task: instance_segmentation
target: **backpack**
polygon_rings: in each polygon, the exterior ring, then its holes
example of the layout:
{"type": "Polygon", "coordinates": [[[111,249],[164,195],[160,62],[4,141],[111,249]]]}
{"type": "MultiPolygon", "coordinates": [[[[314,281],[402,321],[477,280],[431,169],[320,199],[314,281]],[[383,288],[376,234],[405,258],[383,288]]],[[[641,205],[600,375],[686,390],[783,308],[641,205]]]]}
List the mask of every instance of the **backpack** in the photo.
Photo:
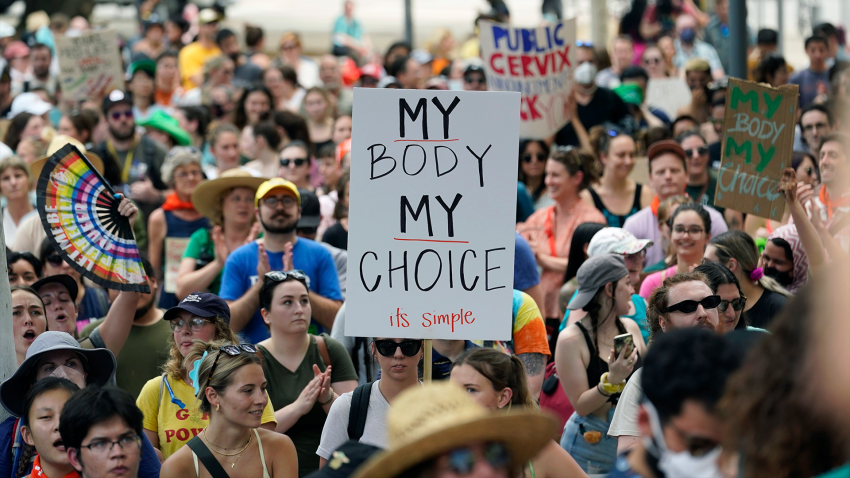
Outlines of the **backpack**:
{"type": "Polygon", "coordinates": [[[348,434],[350,440],[359,441],[364,433],[373,382],[370,382],[365,384],[358,386],[353,392],[349,415],[348,434]]]}

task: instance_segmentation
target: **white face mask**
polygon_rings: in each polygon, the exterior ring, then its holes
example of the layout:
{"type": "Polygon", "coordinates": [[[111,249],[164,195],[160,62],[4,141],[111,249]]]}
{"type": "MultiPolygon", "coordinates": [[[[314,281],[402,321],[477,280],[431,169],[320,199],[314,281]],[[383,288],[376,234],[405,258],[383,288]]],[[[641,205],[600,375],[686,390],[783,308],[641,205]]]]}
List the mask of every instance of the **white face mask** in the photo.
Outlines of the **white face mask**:
{"type": "Polygon", "coordinates": [[[723,450],[719,446],[710,452],[700,457],[695,457],[686,450],[681,452],[672,452],[667,448],[659,418],[656,410],[650,402],[644,402],[642,405],[649,415],[653,436],[642,438],[647,451],[658,458],[658,469],[663,472],[666,478],[719,478],[723,476],[716,461],[723,450]]]}
{"type": "Polygon", "coordinates": [[[587,61],[580,64],[573,72],[574,79],[578,84],[586,86],[593,84],[596,75],[598,71],[596,66],[591,62],[587,61]]]}

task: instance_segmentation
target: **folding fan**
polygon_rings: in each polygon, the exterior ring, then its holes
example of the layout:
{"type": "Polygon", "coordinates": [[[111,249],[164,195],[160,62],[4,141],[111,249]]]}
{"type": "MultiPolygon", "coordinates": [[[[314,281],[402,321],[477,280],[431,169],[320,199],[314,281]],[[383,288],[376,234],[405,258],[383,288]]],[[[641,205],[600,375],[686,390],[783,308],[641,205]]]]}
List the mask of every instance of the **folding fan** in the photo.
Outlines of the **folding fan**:
{"type": "Polygon", "coordinates": [[[120,215],[118,207],[120,200],[101,175],[75,146],[68,144],[52,155],[44,166],[37,183],[37,204],[42,223],[48,237],[62,258],[83,275],[98,284],[111,289],[150,293],[140,255],[129,219],[120,215]]]}

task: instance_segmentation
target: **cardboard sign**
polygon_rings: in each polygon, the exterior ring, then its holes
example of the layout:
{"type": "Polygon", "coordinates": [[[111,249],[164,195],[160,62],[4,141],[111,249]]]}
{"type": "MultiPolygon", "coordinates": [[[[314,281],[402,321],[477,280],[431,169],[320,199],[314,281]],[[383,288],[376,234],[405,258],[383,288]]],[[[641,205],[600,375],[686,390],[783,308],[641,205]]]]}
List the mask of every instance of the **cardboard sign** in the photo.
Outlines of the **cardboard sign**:
{"type": "Polygon", "coordinates": [[[513,91],[522,93],[520,133],[521,138],[545,139],[553,135],[565,125],[570,119],[565,109],[567,98],[572,88],[575,53],[576,30],[575,19],[570,19],[555,25],[525,29],[483,20],[478,23],[480,44],[487,74],[488,91],[513,91]]]}
{"type": "Polygon", "coordinates": [[[777,189],[783,169],[791,165],[798,98],[798,86],[789,84],[776,89],[768,86],[730,77],[727,94],[723,128],[724,134],[715,197],[715,204],[746,213],[777,220],[782,220],[785,204],[783,196],[777,189]]]}
{"type": "Polygon", "coordinates": [[[75,37],[57,36],[56,41],[56,48],[60,70],[60,80],[63,96],[77,100],[94,99],[100,99],[114,89],[124,89],[124,74],[118,46],[117,33],[113,30],[100,30],[75,37]]]}
{"type": "Polygon", "coordinates": [[[686,82],[680,78],[671,77],[671,78],[650,78],[647,85],[646,105],[662,110],[671,120],[676,118],[678,110],[683,107],[689,105],[692,101],[692,94],[686,82]]]}
{"type": "Polygon", "coordinates": [[[164,291],[170,293],[176,293],[177,289],[176,280],[178,276],[179,268],[184,253],[189,243],[190,239],[186,238],[166,237],[164,249],[165,265],[164,278],[165,284],[164,291]]]}
{"type": "Polygon", "coordinates": [[[348,252],[349,262],[345,332],[347,336],[448,339],[510,340],[512,327],[512,296],[516,195],[516,147],[518,143],[520,94],[509,92],[467,92],[357,88],[354,93],[354,126],[352,138],[348,252]]]}

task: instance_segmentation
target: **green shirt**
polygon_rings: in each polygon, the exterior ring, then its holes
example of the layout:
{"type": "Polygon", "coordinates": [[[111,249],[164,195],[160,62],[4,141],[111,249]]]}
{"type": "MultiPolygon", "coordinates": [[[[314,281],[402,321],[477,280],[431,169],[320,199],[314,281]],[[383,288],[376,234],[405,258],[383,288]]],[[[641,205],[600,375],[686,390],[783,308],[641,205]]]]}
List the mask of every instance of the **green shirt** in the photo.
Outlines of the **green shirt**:
{"type": "MultiPolygon", "coordinates": [[[[133,325],[125,344],[116,358],[118,362],[116,373],[116,380],[118,387],[128,392],[134,397],[138,396],[146,382],[162,373],[162,367],[166,362],[169,356],[170,346],[169,338],[173,335],[168,322],[160,320],[156,323],[146,326],[133,325]]],[[[81,337],[88,337],[105,319],[99,319],[89,323],[80,334],[81,337]]]]}
{"type": "Polygon", "coordinates": [[[688,185],[686,188],[686,193],[692,200],[700,205],[712,207],[722,214],[724,213],[725,208],[715,206],[714,202],[717,183],[716,177],[713,173],[709,173],[709,181],[707,186],[694,186],[688,185]]]}
{"type": "MultiPolygon", "coordinates": [[[[310,336],[311,341],[304,358],[296,370],[291,371],[278,362],[267,349],[259,345],[268,382],[267,390],[275,412],[294,402],[314,376],[312,367],[315,363],[322,372],[327,368],[316,344],[314,336],[310,336]]],[[[319,457],[316,453],[319,447],[322,430],[326,419],[326,415],[318,401],[309,412],[303,416],[284,433],[294,442],[298,456],[299,476],[303,476],[318,469],[319,457]]],[[[344,346],[326,334],[322,334],[333,366],[331,377],[331,383],[358,379],[352,362],[344,346]]]]}
{"type": "MultiPolygon", "coordinates": [[[[206,265],[215,260],[215,246],[208,229],[202,228],[195,231],[190,237],[189,242],[183,254],[183,259],[190,258],[195,260],[196,264],[196,270],[206,265]]],[[[213,281],[208,288],[208,292],[219,294],[220,284],[223,270],[218,273],[213,281]]]]}

